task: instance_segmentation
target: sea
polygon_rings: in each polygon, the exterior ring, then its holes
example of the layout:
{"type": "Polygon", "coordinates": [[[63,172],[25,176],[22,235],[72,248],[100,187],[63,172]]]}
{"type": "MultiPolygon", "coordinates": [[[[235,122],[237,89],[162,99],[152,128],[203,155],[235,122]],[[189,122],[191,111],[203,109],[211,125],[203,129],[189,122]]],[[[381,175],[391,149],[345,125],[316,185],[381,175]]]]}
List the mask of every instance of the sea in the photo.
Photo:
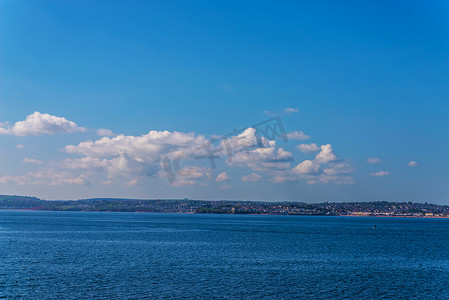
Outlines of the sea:
{"type": "Polygon", "coordinates": [[[143,213],[0,211],[0,298],[47,299],[299,299],[449,299],[449,219],[357,217],[237,215],[218,215],[143,213]]]}

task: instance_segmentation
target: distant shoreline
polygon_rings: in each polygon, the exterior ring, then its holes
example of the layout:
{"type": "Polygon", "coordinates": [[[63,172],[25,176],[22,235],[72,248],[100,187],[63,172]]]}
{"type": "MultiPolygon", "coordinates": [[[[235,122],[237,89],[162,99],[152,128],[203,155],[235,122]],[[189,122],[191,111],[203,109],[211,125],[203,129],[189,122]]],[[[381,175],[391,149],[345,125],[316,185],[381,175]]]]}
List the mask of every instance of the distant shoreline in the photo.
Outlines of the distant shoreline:
{"type": "Polygon", "coordinates": [[[287,216],[304,217],[302,216],[311,217],[354,217],[377,218],[407,218],[430,219],[449,219],[449,216],[415,216],[393,215],[335,215],[301,214],[254,214],[256,213],[248,214],[241,214],[219,213],[207,213],[185,212],[159,212],[137,211],[104,211],[82,210],[52,210],[30,209],[0,209],[0,211],[23,211],[46,212],[72,212],[95,213],[128,213],[169,214],[176,214],[199,215],[238,215],[245,216],[243,215],[254,216],[287,216]]]}
{"type": "Polygon", "coordinates": [[[222,200],[194,200],[186,198],[182,199],[150,199],[146,200],[132,199],[100,198],[73,200],[62,200],[48,201],[32,197],[0,195],[0,210],[60,211],[107,212],[173,213],[196,214],[217,214],[224,215],[228,214],[249,215],[288,215],[311,216],[332,216],[365,217],[444,218],[449,218],[449,206],[427,203],[397,202],[378,201],[372,202],[331,202],[313,203],[280,201],[276,202],[248,201],[222,200]]]}

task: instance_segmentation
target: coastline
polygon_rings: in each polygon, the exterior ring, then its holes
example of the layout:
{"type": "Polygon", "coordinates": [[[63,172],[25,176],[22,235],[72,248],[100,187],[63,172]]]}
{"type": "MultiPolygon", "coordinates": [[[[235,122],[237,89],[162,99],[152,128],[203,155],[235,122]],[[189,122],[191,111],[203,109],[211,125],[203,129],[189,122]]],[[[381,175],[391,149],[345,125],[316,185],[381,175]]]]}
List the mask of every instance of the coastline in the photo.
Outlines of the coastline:
{"type": "Polygon", "coordinates": [[[106,211],[84,210],[49,210],[31,209],[28,208],[24,209],[0,209],[0,211],[25,211],[48,212],[69,212],[102,213],[141,213],[164,214],[176,214],[199,215],[240,215],[263,216],[292,216],[299,217],[304,216],[311,217],[309,216],[328,217],[361,217],[368,218],[366,217],[375,218],[408,218],[431,219],[449,219],[449,216],[417,216],[409,215],[411,216],[403,215],[344,215],[324,215],[302,214],[273,214],[265,213],[261,214],[253,213],[244,214],[214,213],[207,213],[185,212],[159,212],[137,211],[106,211]]]}

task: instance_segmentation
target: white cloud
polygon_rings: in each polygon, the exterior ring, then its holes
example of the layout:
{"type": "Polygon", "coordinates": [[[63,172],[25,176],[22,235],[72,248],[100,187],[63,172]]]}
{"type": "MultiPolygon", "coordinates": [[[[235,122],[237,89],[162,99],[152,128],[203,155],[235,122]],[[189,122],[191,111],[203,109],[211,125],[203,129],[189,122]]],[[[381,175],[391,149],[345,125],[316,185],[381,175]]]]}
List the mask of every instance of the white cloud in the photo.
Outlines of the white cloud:
{"type": "Polygon", "coordinates": [[[300,131],[294,131],[287,133],[287,138],[293,140],[306,140],[310,138],[310,136],[306,135],[304,132],[300,131]]]}
{"type": "Polygon", "coordinates": [[[321,145],[321,152],[316,155],[315,160],[316,162],[321,164],[324,163],[329,163],[329,162],[337,160],[337,157],[333,152],[331,144],[321,145]]]}
{"type": "Polygon", "coordinates": [[[254,128],[248,128],[240,135],[221,141],[217,149],[219,149],[219,155],[228,157],[228,164],[232,166],[247,167],[257,171],[264,170],[289,168],[290,164],[286,162],[293,160],[293,154],[281,148],[276,148],[276,142],[267,140],[265,137],[258,137],[254,128]]]}
{"type": "MultiPolygon", "coordinates": [[[[203,167],[185,167],[180,169],[180,165],[202,158],[207,163],[207,156],[212,155],[215,159],[228,158],[228,164],[232,166],[248,167],[254,170],[272,171],[289,169],[293,157],[291,153],[281,148],[277,148],[275,141],[270,141],[263,137],[258,136],[255,129],[248,128],[241,133],[235,136],[224,139],[215,144],[211,144],[204,136],[190,133],[151,131],[147,134],[140,136],[130,136],[120,135],[113,137],[104,137],[94,141],[88,141],[82,142],[77,145],[69,145],[64,148],[65,153],[84,156],[83,157],[66,159],[58,165],[65,169],[82,169],[95,172],[105,172],[110,179],[118,176],[123,177],[133,177],[152,176],[156,174],[161,178],[170,177],[174,182],[174,186],[201,185],[211,177],[211,170],[203,167]]],[[[227,177],[222,174],[215,180],[219,181],[227,177]]]]}
{"type": "Polygon", "coordinates": [[[23,163],[35,164],[40,165],[44,163],[41,160],[29,158],[24,158],[23,163]]]}
{"type": "Polygon", "coordinates": [[[183,177],[183,179],[190,179],[194,180],[205,179],[210,179],[211,177],[211,171],[209,168],[193,166],[188,166],[190,167],[185,167],[177,172],[179,176],[183,177]]]}
{"type": "Polygon", "coordinates": [[[419,164],[415,161],[410,161],[408,164],[409,167],[414,167],[418,165],[419,164]]]}
{"type": "Polygon", "coordinates": [[[301,144],[297,146],[297,149],[305,153],[315,152],[320,150],[320,148],[316,143],[312,143],[310,144],[301,144]]]}
{"type": "Polygon", "coordinates": [[[257,148],[253,150],[242,152],[236,153],[234,157],[232,157],[232,162],[243,163],[268,162],[280,162],[291,161],[293,158],[292,153],[286,151],[282,148],[276,148],[274,143],[267,148],[257,148]]]}
{"type": "Polygon", "coordinates": [[[261,180],[262,176],[259,175],[255,173],[251,173],[253,174],[246,175],[241,178],[242,181],[245,182],[257,182],[261,180]]]}
{"type": "Polygon", "coordinates": [[[222,182],[229,181],[230,179],[229,175],[225,171],[221,173],[216,177],[216,181],[218,182],[222,182]]]}
{"type": "Polygon", "coordinates": [[[292,170],[293,173],[298,174],[315,174],[319,172],[320,168],[319,164],[313,161],[309,160],[304,160],[304,161],[300,163],[295,167],[292,170]]]}
{"type": "Polygon", "coordinates": [[[256,129],[252,128],[247,128],[241,133],[237,135],[221,140],[217,147],[217,150],[222,151],[217,154],[222,155],[231,155],[239,152],[248,150],[254,148],[269,147],[271,146],[270,142],[265,137],[261,137],[256,134],[256,129]]]}
{"type": "Polygon", "coordinates": [[[115,136],[115,135],[111,130],[107,129],[96,129],[95,131],[98,136],[115,136]]]}
{"type": "Polygon", "coordinates": [[[386,171],[378,171],[380,172],[370,173],[371,176],[379,176],[377,177],[381,176],[385,176],[390,175],[390,173],[386,171]]]}
{"type": "Polygon", "coordinates": [[[64,149],[67,153],[74,154],[83,155],[84,157],[77,159],[68,159],[63,162],[63,166],[72,169],[93,169],[98,171],[102,170],[107,172],[109,177],[113,177],[118,175],[145,176],[155,175],[160,168],[160,163],[164,157],[169,157],[179,155],[183,159],[192,159],[201,155],[206,156],[206,149],[204,145],[206,141],[205,137],[191,133],[150,131],[148,134],[140,136],[129,136],[119,135],[115,137],[104,137],[96,141],[88,141],[73,145],[66,146],[64,149]]]}
{"type": "Polygon", "coordinates": [[[24,147],[24,145],[22,144],[17,144],[16,147],[18,149],[23,149],[24,147]]]}
{"type": "MultiPolygon", "coordinates": [[[[337,156],[333,153],[331,145],[321,145],[321,152],[316,156],[314,160],[306,160],[300,163],[290,171],[290,174],[295,174],[301,179],[306,180],[308,184],[326,184],[330,183],[341,184],[354,184],[354,179],[348,175],[354,171],[351,165],[347,162],[338,160],[337,156]]],[[[281,182],[283,178],[279,178],[278,181],[281,182]]],[[[282,176],[288,176],[288,173],[282,176]]]]}
{"type": "Polygon", "coordinates": [[[381,161],[379,158],[375,157],[369,157],[371,158],[367,158],[366,161],[371,164],[373,164],[377,163],[381,161]]]}
{"type": "Polygon", "coordinates": [[[328,167],[323,170],[323,173],[327,175],[333,176],[337,175],[346,174],[352,173],[354,171],[352,167],[349,163],[343,162],[339,162],[341,163],[330,163],[328,167]]]}
{"type": "Polygon", "coordinates": [[[12,127],[5,125],[5,123],[0,124],[0,134],[7,134],[19,136],[32,136],[44,134],[74,133],[79,131],[82,132],[86,131],[86,128],[77,126],[77,124],[62,117],[59,117],[45,113],[43,114],[37,111],[32,114],[27,116],[25,120],[16,122],[12,127]]]}

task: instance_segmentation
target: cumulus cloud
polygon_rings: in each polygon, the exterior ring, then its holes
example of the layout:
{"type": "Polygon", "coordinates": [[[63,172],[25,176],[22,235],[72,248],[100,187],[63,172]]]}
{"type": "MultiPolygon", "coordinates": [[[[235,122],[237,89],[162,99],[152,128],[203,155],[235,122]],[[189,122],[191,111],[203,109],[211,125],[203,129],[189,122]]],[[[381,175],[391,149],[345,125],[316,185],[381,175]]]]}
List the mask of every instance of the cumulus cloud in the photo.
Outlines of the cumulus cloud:
{"type": "Polygon", "coordinates": [[[419,164],[415,161],[410,161],[408,164],[409,167],[414,167],[418,165],[419,164]]]}
{"type": "Polygon", "coordinates": [[[245,182],[257,182],[261,180],[262,176],[259,175],[255,173],[251,173],[253,174],[246,175],[241,178],[242,181],[245,182]]]}
{"type": "Polygon", "coordinates": [[[193,166],[189,166],[179,170],[178,174],[185,179],[199,180],[200,179],[210,179],[211,177],[211,171],[209,168],[203,167],[193,166]]]}
{"type": "Polygon", "coordinates": [[[23,163],[31,164],[35,164],[40,165],[44,163],[40,160],[31,158],[24,158],[23,163]]]}
{"type": "Polygon", "coordinates": [[[106,171],[110,176],[131,174],[135,176],[150,176],[156,174],[160,167],[160,163],[164,157],[179,154],[185,159],[191,159],[201,154],[205,156],[205,148],[201,146],[206,143],[205,137],[191,133],[186,133],[162,131],[151,131],[147,134],[139,136],[131,136],[119,135],[115,137],[104,137],[96,141],[87,141],[74,145],[69,145],[64,148],[64,152],[85,156],[78,159],[69,159],[62,162],[66,167],[74,169],[78,168],[85,169],[93,169],[106,171]]]}
{"type": "Polygon", "coordinates": [[[0,134],[6,134],[20,136],[33,136],[45,134],[59,134],[66,133],[83,132],[87,130],[83,127],[80,127],[75,123],[66,119],[63,117],[59,117],[45,113],[43,114],[37,111],[32,114],[27,116],[25,120],[16,122],[12,127],[4,123],[0,124],[0,134]]]}
{"type": "Polygon", "coordinates": [[[306,140],[310,138],[310,136],[306,135],[304,132],[300,131],[294,131],[287,133],[287,138],[293,140],[306,140]]]}
{"type": "Polygon", "coordinates": [[[329,162],[337,160],[337,156],[333,153],[333,150],[331,144],[321,145],[321,152],[316,155],[315,160],[318,163],[329,163],[329,162]]]}
{"type": "Polygon", "coordinates": [[[242,152],[236,153],[232,160],[233,162],[242,163],[269,162],[280,162],[291,161],[293,158],[292,153],[286,151],[282,148],[276,148],[273,142],[270,147],[264,148],[257,148],[253,150],[249,151],[242,152]]]}
{"type": "Polygon", "coordinates": [[[254,148],[259,148],[270,147],[271,145],[269,140],[262,136],[258,135],[256,129],[250,127],[246,129],[241,133],[237,135],[228,138],[224,138],[218,145],[217,150],[222,151],[216,154],[223,155],[231,155],[239,152],[248,150],[254,148]]]}
{"type": "Polygon", "coordinates": [[[320,168],[319,164],[313,161],[309,160],[306,160],[300,163],[292,169],[292,172],[298,174],[311,174],[318,173],[320,169],[320,168]]]}
{"type": "Polygon", "coordinates": [[[371,158],[367,158],[366,161],[371,164],[373,164],[377,163],[381,161],[379,158],[375,157],[369,157],[371,158]]]}
{"type": "Polygon", "coordinates": [[[287,162],[293,160],[293,154],[281,148],[278,148],[275,141],[271,141],[257,135],[256,130],[252,128],[248,128],[242,133],[238,135],[220,142],[217,148],[217,155],[228,158],[228,164],[232,166],[244,167],[248,167],[254,170],[264,170],[289,168],[290,164],[287,162]]]}
{"type": "MultiPolygon", "coordinates": [[[[31,184],[40,180],[52,184],[88,184],[93,177],[102,174],[108,178],[97,178],[102,184],[110,184],[116,181],[113,179],[119,176],[126,186],[132,186],[138,183],[141,178],[157,175],[161,178],[168,177],[173,186],[207,185],[206,181],[211,179],[211,169],[201,166],[186,166],[186,164],[201,164],[198,159],[203,158],[207,164],[207,159],[227,159],[227,163],[232,167],[244,167],[269,176],[272,182],[295,182],[299,179],[306,179],[309,184],[333,182],[338,183],[348,183],[352,180],[348,174],[353,171],[350,165],[340,161],[334,153],[330,144],[319,146],[315,143],[298,145],[298,149],[304,152],[320,151],[313,160],[307,160],[298,164],[292,169],[293,154],[276,145],[276,141],[267,139],[253,128],[248,128],[239,134],[225,138],[217,136],[215,142],[200,134],[164,131],[152,131],[139,136],[113,135],[112,131],[105,129],[95,130],[102,137],[95,140],[87,140],[74,145],[66,145],[63,150],[68,154],[79,156],[66,159],[53,164],[64,171],[46,171],[46,175],[29,173],[24,176],[2,177],[1,182],[15,182],[21,184],[31,184]],[[85,175],[73,175],[81,171],[85,175]]],[[[0,127],[15,134],[32,135],[48,133],[84,131],[85,129],[66,119],[36,112],[24,121],[18,122],[12,127],[0,127]]],[[[253,173],[242,177],[242,182],[256,182],[262,179],[261,175],[253,173]]],[[[301,131],[289,132],[289,139],[303,140],[309,137],[301,131]]],[[[231,179],[226,172],[222,172],[214,179],[224,184],[231,179]]],[[[28,158],[23,162],[39,164],[39,161],[28,158]]]]}
{"type": "Polygon", "coordinates": [[[380,171],[378,172],[370,173],[370,176],[376,176],[378,177],[390,175],[390,173],[386,171],[380,171]]]}
{"type": "Polygon", "coordinates": [[[285,174],[277,174],[277,177],[273,178],[272,182],[284,182],[288,180],[291,181],[291,176],[296,174],[297,178],[305,180],[309,184],[325,184],[329,183],[344,184],[354,184],[354,179],[349,174],[355,171],[349,162],[340,160],[333,152],[331,144],[326,144],[319,147],[314,143],[310,144],[303,144],[298,146],[298,149],[306,153],[320,150],[320,152],[316,155],[314,160],[304,160],[292,169],[283,173],[285,174]]]}
{"type": "Polygon", "coordinates": [[[346,162],[341,162],[337,163],[331,163],[323,170],[324,174],[332,176],[344,174],[348,174],[353,172],[354,170],[352,166],[348,163],[346,162]]]}
{"type": "Polygon", "coordinates": [[[316,143],[313,143],[309,144],[301,144],[297,146],[297,149],[304,153],[306,153],[315,152],[320,150],[320,148],[316,143]]]}
{"type": "MultiPolygon", "coordinates": [[[[183,164],[196,161],[200,158],[204,158],[206,162],[208,157],[228,159],[229,166],[248,167],[254,170],[262,170],[267,171],[289,169],[293,157],[291,153],[281,148],[276,147],[276,143],[258,135],[255,128],[248,128],[238,135],[224,139],[215,144],[209,142],[205,136],[189,133],[161,131],[151,131],[147,134],[139,136],[130,136],[120,135],[113,137],[104,137],[94,141],[88,141],[82,142],[77,145],[68,145],[63,150],[70,154],[83,156],[79,158],[70,158],[60,162],[59,166],[65,169],[83,169],[87,171],[105,172],[109,178],[120,176],[137,177],[158,175],[162,178],[169,177],[169,181],[173,180],[175,186],[199,185],[204,184],[204,180],[209,180],[211,176],[211,170],[207,168],[194,166],[181,168],[183,164]]],[[[216,181],[225,180],[227,173],[218,176],[216,181]]]]}
{"type": "Polygon", "coordinates": [[[221,173],[216,177],[216,181],[219,182],[225,182],[230,180],[230,178],[228,174],[225,171],[221,173]]]}

